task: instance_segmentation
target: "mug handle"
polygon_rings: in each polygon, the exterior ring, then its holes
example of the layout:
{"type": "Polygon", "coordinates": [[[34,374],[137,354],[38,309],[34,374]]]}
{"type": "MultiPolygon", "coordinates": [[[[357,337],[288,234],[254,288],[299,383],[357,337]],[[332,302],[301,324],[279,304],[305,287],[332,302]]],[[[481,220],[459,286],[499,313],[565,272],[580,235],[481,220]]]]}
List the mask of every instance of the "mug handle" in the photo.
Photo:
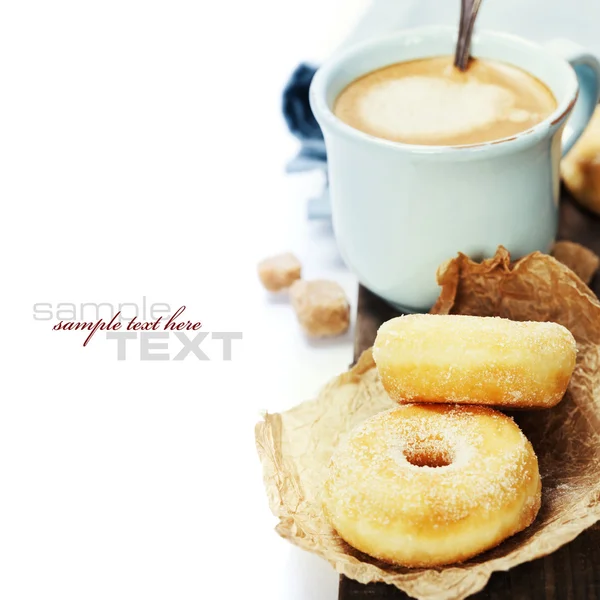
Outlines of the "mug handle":
{"type": "Polygon", "coordinates": [[[564,156],[572,147],[583,132],[588,124],[598,103],[600,92],[600,61],[578,44],[565,39],[554,39],[544,45],[552,53],[565,59],[575,71],[579,85],[579,95],[572,113],[567,122],[562,138],[562,155],[564,156]]]}

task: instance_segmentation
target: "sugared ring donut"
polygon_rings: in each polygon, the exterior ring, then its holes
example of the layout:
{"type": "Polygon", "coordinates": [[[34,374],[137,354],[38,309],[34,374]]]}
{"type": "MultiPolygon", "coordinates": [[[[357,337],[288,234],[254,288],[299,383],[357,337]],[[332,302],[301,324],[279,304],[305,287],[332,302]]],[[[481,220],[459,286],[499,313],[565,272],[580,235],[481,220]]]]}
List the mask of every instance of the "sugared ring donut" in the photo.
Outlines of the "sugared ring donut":
{"type": "Polygon", "coordinates": [[[408,404],[376,415],[357,428],[338,446],[331,460],[330,475],[325,485],[324,496],[325,511],[333,527],[344,540],[360,551],[387,562],[410,567],[426,567],[460,562],[494,546],[533,523],[540,506],[541,486],[537,458],[530,443],[511,418],[488,407],[432,404],[426,405],[408,404]]]}

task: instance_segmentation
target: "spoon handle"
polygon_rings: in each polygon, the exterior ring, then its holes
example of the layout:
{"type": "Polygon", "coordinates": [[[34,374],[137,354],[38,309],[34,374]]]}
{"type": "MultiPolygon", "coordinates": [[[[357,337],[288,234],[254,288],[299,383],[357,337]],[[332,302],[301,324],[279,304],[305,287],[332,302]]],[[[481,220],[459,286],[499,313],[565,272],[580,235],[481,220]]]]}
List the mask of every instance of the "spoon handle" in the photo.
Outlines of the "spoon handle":
{"type": "Polygon", "coordinates": [[[481,0],[461,0],[461,11],[459,27],[459,31],[455,55],[454,65],[462,71],[466,70],[468,64],[470,52],[471,40],[475,22],[479,8],[481,4],[481,0]]]}

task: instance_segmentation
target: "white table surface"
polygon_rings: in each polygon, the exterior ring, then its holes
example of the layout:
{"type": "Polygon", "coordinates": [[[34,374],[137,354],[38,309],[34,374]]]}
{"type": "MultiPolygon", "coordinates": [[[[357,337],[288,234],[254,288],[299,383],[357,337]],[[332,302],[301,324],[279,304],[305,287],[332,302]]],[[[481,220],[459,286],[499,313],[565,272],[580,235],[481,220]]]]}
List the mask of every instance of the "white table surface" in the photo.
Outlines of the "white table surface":
{"type": "Polygon", "coordinates": [[[282,410],[312,396],[330,377],[344,370],[352,359],[352,333],[330,342],[311,343],[304,338],[286,301],[269,297],[257,281],[256,262],[268,254],[291,249],[302,259],[306,278],[323,277],[339,280],[356,306],[356,282],[340,261],[329,225],[306,222],[306,200],[322,190],[322,174],[284,175],[284,164],[297,152],[297,143],[287,132],[280,111],[281,89],[299,60],[319,59],[338,43],[357,15],[362,3],[332,0],[229,2],[110,0],[103,2],[26,0],[4,4],[0,21],[1,196],[6,214],[2,222],[4,313],[2,390],[0,408],[0,597],[4,599],[206,599],[259,597],[265,600],[335,599],[338,577],[324,561],[296,549],[277,536],[262,485],[253,431],[261,410],[282,410]],[[187,315],[203,322],[203,331],[242,331],[230,362],[219,360],[220,345],[213,341],[202,346],[212,361],[142,362],[132,348],[125,361],[116,361],[116,344],[100,333],[83,349],[83,333],[51,331],[54,321],[34,321],[32,305],[88,302],[139,303],[187,304],[187,315]]]}

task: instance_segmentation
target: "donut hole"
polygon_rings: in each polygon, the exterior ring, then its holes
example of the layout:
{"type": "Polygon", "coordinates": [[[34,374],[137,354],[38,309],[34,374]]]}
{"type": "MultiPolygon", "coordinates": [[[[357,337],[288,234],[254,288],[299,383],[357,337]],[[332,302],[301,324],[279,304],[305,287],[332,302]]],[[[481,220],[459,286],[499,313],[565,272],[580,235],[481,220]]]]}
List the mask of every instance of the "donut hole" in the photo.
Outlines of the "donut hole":
{"type": "Polygon", "coordinates": [[[418,443],[405,448],[403,454],[407,461],[411,464],[418,467],[425,467],[436,468],[445,467],[451,465],[453,461],[452,453],[449,447],[437,440],[433,443],[418,443]]]}

